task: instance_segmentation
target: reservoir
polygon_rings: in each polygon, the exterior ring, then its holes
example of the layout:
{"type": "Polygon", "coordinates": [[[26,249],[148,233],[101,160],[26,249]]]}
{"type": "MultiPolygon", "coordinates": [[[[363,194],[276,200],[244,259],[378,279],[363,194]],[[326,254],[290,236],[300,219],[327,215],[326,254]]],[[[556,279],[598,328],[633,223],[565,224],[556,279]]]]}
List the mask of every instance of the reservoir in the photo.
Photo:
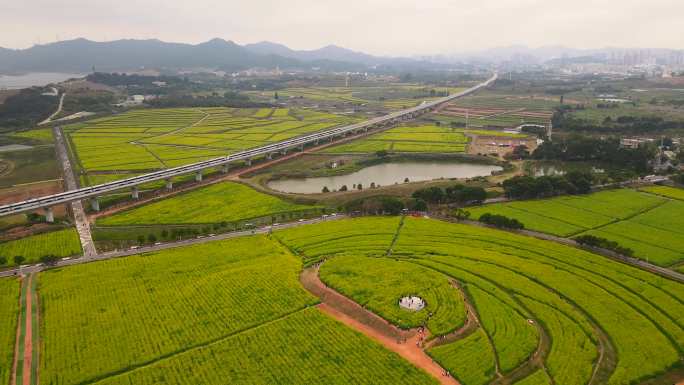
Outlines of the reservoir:
{"type": "Polygon", "coordinates": [[[277,191],[293,193],[320,193],[325,186],[331,191],[338,190],[345,184],[350,191],[355,184],[361,184],[364,189],[370,187],[371,183],[382,186],[404,183],[407,178],[411,182],[432,180],[436,179],[469,178],[481,176],[488,176],[495,171],[501,171],[502,167],[494,165],[429,161],[413,161],[409,162],[396,162],[386,163],[370,166],[349,174],[336,176],[275,180],[268,182],[268,187],[277,191]]]}

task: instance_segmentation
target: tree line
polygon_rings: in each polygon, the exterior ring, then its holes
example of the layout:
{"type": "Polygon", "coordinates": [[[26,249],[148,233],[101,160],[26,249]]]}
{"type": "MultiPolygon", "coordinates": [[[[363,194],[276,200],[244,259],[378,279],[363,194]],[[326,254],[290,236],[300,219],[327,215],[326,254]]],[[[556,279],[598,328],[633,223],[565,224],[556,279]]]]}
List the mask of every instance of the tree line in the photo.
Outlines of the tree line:
{"type": "Polygon", "coordinates": [[[542,176],[538,177],[526,176],[518,176],[505,180],[503,183],[504,192],[507,197],[513,199],[528,199],[548,197],[557,195],[568,194],[572,195],[577,194],[585,194],[591,191],[593,180],[593,176],[590,172],[582,171],[571,171],[564,175],[542,176]]]}

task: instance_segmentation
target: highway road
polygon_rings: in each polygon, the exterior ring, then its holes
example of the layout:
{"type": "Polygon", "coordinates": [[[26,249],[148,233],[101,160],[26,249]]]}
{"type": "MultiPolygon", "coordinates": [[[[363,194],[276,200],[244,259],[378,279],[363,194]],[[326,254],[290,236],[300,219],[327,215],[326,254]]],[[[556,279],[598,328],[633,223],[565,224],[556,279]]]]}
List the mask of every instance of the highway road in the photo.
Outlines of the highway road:
{"type": "Polygon", "coordinates": [[[196,238],[179,241],[164,243],[159,243],[154,245],[123,250],[120,250],[97,254],[87,257],[77,257],[66,259],[62,259],[55,264],[50,266],[46,266],[42,264],[28,265],[13,269],[0,271],[0,277],[6,277],[24,274],[36,273],[49,268],[53,268],[69,266],[80,264],[145,253],[209,242],[253,235],[258,234],[267,234],[273,231],[278,230],[330,221],[346,218],[348,216],[341,214],[337,214],[334,216],[329,216],[281,224],[274,226],[268,226],[249,230],[232,232],[208,236],[201,236],[196,238]]]}
{"type": "Polygon", "coordinates": [[[466,90],[431,102],[427,102],[415,107],[395,112],[359,123],[334,128],[301,136],[209,160],[154,172],[130,178],[55,194],[0,206],[0,217],[27,212],[56,205],[89,198],[94,198],[107,193],[136,186],[154,181],[163,180],[190,173],[200,173],[204,170],[211,168],[220,167],[238,161],[250,161],[254,158],[277,153],[311,144],[316,144],[324,140],[331,140],[339,136],[387,125],[395,124],[403,120],[414,118],[423,113],[431,111],[440,105],[468,95],[493,83],[498,78],[496,73],[486,81],[466,90]]]}

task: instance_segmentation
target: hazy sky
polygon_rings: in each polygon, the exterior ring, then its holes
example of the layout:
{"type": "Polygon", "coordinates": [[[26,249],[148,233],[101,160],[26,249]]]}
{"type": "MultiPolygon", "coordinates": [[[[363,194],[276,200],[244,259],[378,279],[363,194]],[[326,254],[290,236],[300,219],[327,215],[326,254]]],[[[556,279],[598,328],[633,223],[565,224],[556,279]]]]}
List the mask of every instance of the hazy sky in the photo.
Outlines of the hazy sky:
{"type": "Polygon", "coordinates": [[[157,38],[167,41],[195,43],[218,37],[242,43],[248,43],[268,40],[282,43],[296,49],[314,49],[331,43],[375,54],[399,55],[449,53],[520,44],[536,47],[546,45],[565,45],[578,48],[637,47],[683,48],[684,0],[464,0],[207,0],[0,0],[0,46],[10,48],[24,48],[35,44],[82,37],[100,41],[124,38],[157,38]]]}

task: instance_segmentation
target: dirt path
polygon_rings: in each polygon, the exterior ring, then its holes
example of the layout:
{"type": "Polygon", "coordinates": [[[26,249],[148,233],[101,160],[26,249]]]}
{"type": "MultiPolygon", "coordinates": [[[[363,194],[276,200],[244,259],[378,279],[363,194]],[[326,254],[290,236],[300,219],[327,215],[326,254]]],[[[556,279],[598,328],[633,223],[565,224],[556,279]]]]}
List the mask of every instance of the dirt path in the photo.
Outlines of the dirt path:
{"type": "Polygon", "coordinates": [[[328,287],[319,278],[317,273],[320,265],[303,270],[300,280],[305,288],[320,298],[322,302],[318,307],[322,312],[362,333],[368,337],[380,343],[388,349],[398,354],[410,362],[433,376],[443,385],[459,385],[458,381],[452,377],[444,375],[445,370],[428,356],[423,348],[423,341],[427,339],[430,335],[420,333],[414,329],[406,331],[399,329],[375,314],[365,309],[357,303],[328,287]]]}
{"type": "Polygon", "coordinates": [[[44,125],[49,123],[62,111],[63,105],[64,100],[66,95],[66,92],[65,92],[61,94],[57,110],[53,113],[47,118],[39,123],[38,122],[38,126],[44,125]]]}
{"type": "Polygon", "coordinates": [[[34,378],[34,371],[33,328],[36,323],[34,316],[37,308],[34,304],[34,293],[33,286],[35,278],[33,273],[21,278],[20,312],[17,327],[17,334],[11,382],[12,385],[30,385],[36,382],[34,378]]]}

